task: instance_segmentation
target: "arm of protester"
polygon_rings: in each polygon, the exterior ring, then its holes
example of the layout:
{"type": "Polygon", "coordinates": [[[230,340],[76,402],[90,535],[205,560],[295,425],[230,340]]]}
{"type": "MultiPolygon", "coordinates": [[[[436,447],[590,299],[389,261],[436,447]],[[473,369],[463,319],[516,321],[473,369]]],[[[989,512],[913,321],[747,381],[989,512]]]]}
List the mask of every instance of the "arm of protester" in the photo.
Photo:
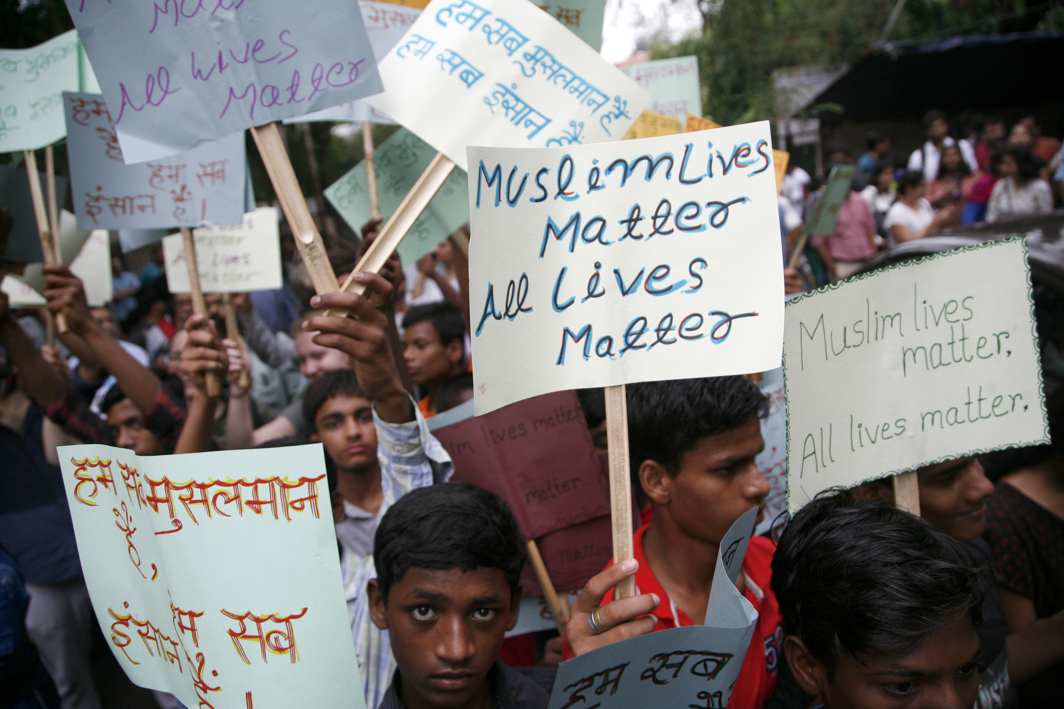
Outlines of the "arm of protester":
{"type": "MultiPolygon", "coordinates": [[[[402,343],[396,320],[396,302],[403,294],[405,287],[405,275],[399,255],[397,251],[389,257],[379,274],[389,282],[392,289],[383,302],[383,310],[389,319],[388,337],[394,360],[404,388],[408,392],[414,392],[414,386],[402,357],[402,343]]],[[[362,226],[362,240],[359,257],[361,259],[377,237],[381,220],[371,220],[362,226]]]]}
{"type": "Polygon", "coordinates": [[[143,366],[126,351],[115,338],[94,322],[89,313],[82,281],[70,272],[68,266],[44,266],[45,280],[45,295],[51,312],[65,314],[70,329],[84,340],[97,362],[115,377],[120,388],[143,414],[150,414],[157,407],[161,389],[161,382],[148,368],[143,366]]]}
{"type": "Polygon", "coordinates": [[[1037,619],[1033,602],[1028,598],[1002,588],[1001,593],[1003,607],[1010,632],[1007,639],[1008,674],[1015,684],[1021,684],[1032,677],[1060,662],[1064,657],[1064,610],[1044,619],[1037,619]]]}
{"type": "Polygon", "coordinates": [[[228,363],[212,324],[206,316],[194,315],[184,325],[189,338],[181,353],[180,372],[185,388],[188,411],[186,420],[178,438],[175,453],[200,452],[211,448],[210,429],[218,403],[218,399],[207,395],[206,374],[219,373],[228,369],[228,363]]]}
{"type": "Polygon", "coordinates": [[[229,397],[226,415],[225,434],[225,444],[227,449],[247,448],[254,438],[253,417],[250,394],[250,388],[241,387],[241,372],[249,368],[246,350],[239,344],[228,338],[222,341],[228,363],[229,397]]]}
{"type": "Polygon", "coordinates": [[[652,615],[648,617],[661,601],[655,594],[644,594],[621,600],[615,600],[599,607],[600,600],[615,586],[629,576],[633,576],[638,568],[638,562],[630,559],[618,564],[612,565],[590,579],[577,596],[566,625],[567,657],[582,655],[610,644],[636,637],[653,631],[656,622],[652,615]],[[596,619],[603,630],[598,633],[593,632],[588,618],[597,610],[598,614],[596,619]]]}
{"type": "Polygon", "coordinates": [[[286,369],[291,367],[296,358],[295,346],[289,337],[281,337],[272,331],[250,305],[250,301],[246,295],[233,295],[241,328],[249,349],[272,369],[286,369]]]}
{"type": "Polygon", "coordinates": [[[6,294],[0,293],[0,342],[7,350],[11,363],[17,371],[21,389],[43,409],[62,401],[67,395],[67,382],[45,359],[29,337],[11,314],[6,294]]]}
{"type": "Polygon", "coordinates": [[[785,295],[790,295],[800,293],[806,290],[806,285],[802,276],[797,268],[788,267],[784,269],[784,281],[785,295]]]}

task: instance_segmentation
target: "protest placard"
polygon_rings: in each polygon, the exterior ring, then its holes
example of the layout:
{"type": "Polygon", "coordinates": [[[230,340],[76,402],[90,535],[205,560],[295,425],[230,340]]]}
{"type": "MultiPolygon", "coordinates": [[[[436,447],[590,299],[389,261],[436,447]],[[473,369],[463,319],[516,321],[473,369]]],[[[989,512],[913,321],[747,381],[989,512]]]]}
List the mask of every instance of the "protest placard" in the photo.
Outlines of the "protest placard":
{"type": "Polygon", "coordinates": [[[139,457],[129,451],[98,444],[59,447],[60,463],[85,580],[102,632],[119,664],[135,684],[172,693],[188,707],[234,707],[264,709],[298,706],[365,709],[342,587],[323,455],[321,445],[166,456],[139,457]]]}
{"type": "Polygon", "coordinates": [[[583,387],[763,371],[779,366],[783,331],[782,259],[768,122],[760,122],[699,133],[568,148],[564,150],[471,148],[470,199],[471,218],[470,285],[476,410],[480,413],[544,392],[583,387]]]}
{"type": "MultiPolygon", "coordinates": [[[[590,578],[599,572],[609,563],[613,556],[611,518],[608,514],[546,534],[537,541],[544,563],[556,590],[560,592],[578,592],[590,578]]],[[[526,567],[522,575],[522,587],[533,595],[544,595],[531,569],[526,567]]]]}
{"type": "Polygon", "coordinates": [[[702,707],[714,709],[726,707],[752,637],[759,614],[735,586],[753,530],[757,509],[748,511],[733,523],[722,539],[717,557],[704,625],[690,626],[652,633],[609,645],[562,663],[558,669],[549,705],[550,709],[579,706],[591,701],[603,709],[638,707],[702,707]]]}
{"type": "MultiPolygon", "coordinates": [[[[414,23],[421,11],[417,8],[383,2],[372,2],[362,0],[359,5],[373,55],[378,59],[383,58],[388,52],[414,23]]],[[[394,123],[389,117],[372,109],[365,101],[358,100],[348,103],[296,117],[285,119],[286,124],[313,121],[339,121],[366,122],[387,124],[394,123]]]]}
{"type": "Polygon", "coordinates": [[[435,429],[434,433],[455,461],[455,480],[469,483],[496,493],[506,501],[516,517],[525,537],[531,539],[608,513],[608,492],[601,463],[593,448],[587,425],[575,393],[560,392],[519,403],[484,416],[480,416],[446,427],[435,429]]]}
{"type": "Polygon", "coordinates": [[[702,115],[702,104],[697,59],[693,56],[685,56],[637,63],[622,67],[622,71],[647,90],[651,97],[651,102],[647,110],[684,120],[687,114],[702,115]]]}
{"type": "MultiPolygon", "coordinates": [[[[203,292],[218,293],[229,293],[276,289],[283,287],[278,216],[277,208],[265,207],[245,215],[241,224],[229,227],[216,227],[193,230],[199,275],[203,292]]],[[[163,239],[166,278],[171,292],[187,294],[191,289],[181,234],[173,234],[163,239]]]]}
{"type": "MultiPolygon", "coordinates": [[[[88,304],[92,307],[102,307],[111,301],[113,292],[113,284],[109,236],[106,230],[85,230],[77,228],[75,215],[63,210],[60,215],[59,244],[62,258],[61,263],[68,264],[72,273],[82,280],[88,304]]],[[[44,290],[43,270],[41,264],[31,264],[26,267],[23,276],[28,285],[40,293],[44,290]]]]}
{"type": "Polygon", "coordinates": [[[46,301],[42,295],[28,284],[21,278],[12,274],[5,274],[0,285],[0,290],[8,297],[8,306],[12,309],[35,309],[45,307],[46,301]]]}
{"type": "Polygon", "coordinates": [[[75,212],[81,227],[134,228],[182,226],[206,223],[223,224],[238,223],[242,216],[246,175],[244,135],[237,133],[181,154],[137,165],[125,165],[109,107],[98,94],[63,93],[68,135],[68,151],[75,212]]]}
{"type": "Polygon", "coordinates": [[[75,31],[71,30],[32,48],[17,50],[0,50],[0,153],[38,149],[62,139],[66,132],[63,116],[61,93],[65,91],[93,91],[99,89],[75,31]]]}
{"type": "Polygon", "coordinates": [[[643,111],[629,128],[624,137],[629,140],[673,135],[682,131],[680,121],[674,117],[649,111],[643,111]]]}
{"type": "MultiPolygon", "coordinates": [[[[468,183],[464,171],[454,170],[448,177],[439,191],[403,238],[397,250],[404,264],[411,264],[430,251],[469,219],[468,202],[468,183]]],[[[380,209],[385,216],[394,212],[436,154],[433,148],[405,129],[400,129],[375,149],[375,162],[380,209]]],[[[352,230],[359,234],[361,227],[371,218],[367,166],[364,160],[325,190],[326,197],[352,230]]]]}
{"type": "Polygon", "coordinates": [[[597,52],[601,50],[603,35],[603,24],[606,4],[604,0],[534,0],[535,4],[556,19],[561,24],[581,39],[597,52]]]}
{"type": "Polygon", "coordinates": [[[835,486],[850,486],[933,463],[1010,447],[1049,442],[1024,241],[1013,239],[949,252],[863,275],[796,298],[787,304],[785,347],[786,396],[788,408],[788,478],[790,510],[796,510],[822,490],[835,486]]]}
{"type": "Polygon", "coordinates": [[[372,106],[397,120],[462,168],[466,168],[466,147],[471,144],[494,146],[563,146],[619,139],[648,101],[647,93],[546,13],[529,3],[498,0],[433,0],[402,40],[382,59],[379,70],[388,90],[367,100],[372,106]],[[440,120],[441,107],[461,120],[440,120]]]}
{"type": "MultiPolygon", "coordinates": [[[[18,263],[33,263],[43,261],[43,256],[27,173],[24,165],[0,165],[0,209],[6,210],[11,220],[11,229],[6,241],[2,246],[2,260],[18,263]]],[[[65,178],[57,177],[56,182],[57,200],[61,203],[65,200],[68,184],[65,178]]],[[[39,173],[39,178],[42,184],[47,180],[45,173],[39,173]]]]}
{"type": "Polygon", "coordinates": [[[779,368],[764,373],[759,387],[768,401],[767,414],[759,421],[765,447],[755,460],[755,464],[768,481],[770,489],[764,500],[762,508],[762,519],[756,529],[756,534],[768,534],[779,516],[788,510],[787,497],[787,447],[786,406],[783,369],[779,368]]]}
{"type": "Polygon", "coordinates": [[[829,235],[834,231],[840,208],[846,200],[851,188],[855,171],[855,167],[851,165],[837,165],[832,168],[825,186],[805,225],[805,231],[812,237],[829,235]]]}
{"type": "Polygon", "coordinates": [[[381,90],[381,85],[360,11],[352,0],[318,0],[311,11],[300,3],[180,2],[120,3],[66,0],[67,8],[81,36],[113,116],[124,161],[134,163],[170,156],[250,127],[343,104],[381,90]]]}

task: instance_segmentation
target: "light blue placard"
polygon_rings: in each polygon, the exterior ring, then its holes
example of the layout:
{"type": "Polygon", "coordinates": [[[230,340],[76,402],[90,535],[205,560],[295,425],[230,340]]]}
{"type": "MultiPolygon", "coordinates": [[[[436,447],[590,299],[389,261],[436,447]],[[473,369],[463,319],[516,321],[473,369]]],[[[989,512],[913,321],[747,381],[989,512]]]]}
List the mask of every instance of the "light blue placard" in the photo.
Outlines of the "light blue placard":
{"type": "Polygon", "coordinates": [[[564,26],[575,34],[596,51],[601,51],[605,5],[605,0],[533,0],[535,4],[554,17],[564,26]]]}
{"type": "Polygon", "coordinates": [[[353,0],[318,0],[314,2],[219,0],[210,2],[66,0],[66,4],[88,52],[115,121],[126,162],[135,163],[178,153],[249,127],[339,105],[381,91],[381,83],[359,8],[353,0]]]}
{"type": "Polygon", "coordinates": [[[135,229],[241,223],[244,212],[247,184],[244,136],[242,132],[208,143],[182,154],[138,165],[125,165],[108,108],[100,95],[63,93],[67,121],[68,147],[75,213],[81,228],[135,229]]]}
{"type": "MultiPolygon", "coordinates": [[[[404,264],[412,263],[429,252],[469,219],[468,182],[464,170],[455,169],[450,175],[429,205],[400,242],[398,252],[404,264]]],[[[375,159],[381,212],[386,217],[394,211],[436,154],[433,148],[405,129],[400,129],[375,150],[375,159]]],[[[356,234],[370,217],[366,165],[361,162],[325,191],[326,197],[356,234]]]]}

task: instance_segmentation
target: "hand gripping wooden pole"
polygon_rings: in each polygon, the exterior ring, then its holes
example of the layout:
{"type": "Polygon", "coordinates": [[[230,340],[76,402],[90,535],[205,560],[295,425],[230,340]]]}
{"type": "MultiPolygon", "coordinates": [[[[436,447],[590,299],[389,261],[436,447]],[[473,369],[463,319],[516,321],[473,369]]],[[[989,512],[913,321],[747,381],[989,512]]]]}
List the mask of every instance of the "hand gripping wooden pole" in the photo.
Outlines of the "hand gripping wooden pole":
{"type": "Polygon", "coordinates": [[[895,507],[919,517],[920,509],[918,479],[918,474],[915,470],[895,475],[892,480],[895,499],[895,507]]]}
{"type": "Polygon", "coordinates": [[[381,219],[379,192],[375,168],[374,155],[375,150],[372,132],[372,124],[364,121],[362,128],[364,159],[367,171],[367,186],[370,209],[372,219],[377,220],[381,219]]]}
{"type": "MultiPolygon", "coordinates": [[[[607,428],[610,504],[614,564],[633,558],[632,498],[629,462],[626,388],[624,384],[616,386],[608,386],[604,388],[607,428]]],[[[628,577],[616,586],[614,598],[618,600],[635,596],[635,577],[628,577]]]]}
{"type": "MultiPolygon", "coordinates": [[[[207,312],[206,304],[201,285],[194,239],[191,229],[183,226],[180,231],[182,237],[183,247],[190,288],[194,314],[206,316],[207,312]]],[[[205,377],[207,396],[211,398],[218,398],[221,393],[221,384],[220,375],[216,372],[208,372],[205,377]]]]}
{"type": "MultiPolygon", "coordinates": [[[[229,293],[225,293],[223,297],[224,301],[226,329],[226,337],[239,345],[240,337],[236,310],[229,293]]],[[[241,388],[246,390],[250,388],[250,374],[247,368],[243,368],[239,376],[238,384],[241,388]]]]}
{"type": "Polygon", "coordinates": [[[283,142],[278,124],[274,122],[251,129],[253,138],[260,153],[284,214],[317,293],[322,294],[338,291],[339,287],[336,276],[328,260],[326,249],[305,201],[283,142]]]}
{"type": "MultiPolygon", "coordinates": [[[[57,258],[56,235],[49,224],[36,161],[35,152],[26,149],[24,156],[32,203],[40,241],[43,261],[45,265],[55,265],[61,262],[57,258]]],[[[67,333],[67,323],[63,314],[59,313],[56,317],[56,324],[59,334],[67,333]]]]}
{"type": "Polygon", "coordinates": [[[535,541],[528,539],[527,546],[530,561],[538,583],[543,591],[545,598],[553,616],[556,626],[561,634],[565,636],[565,627],[568,620],[568,603],[559,597],[552,583],[535,541]]]}

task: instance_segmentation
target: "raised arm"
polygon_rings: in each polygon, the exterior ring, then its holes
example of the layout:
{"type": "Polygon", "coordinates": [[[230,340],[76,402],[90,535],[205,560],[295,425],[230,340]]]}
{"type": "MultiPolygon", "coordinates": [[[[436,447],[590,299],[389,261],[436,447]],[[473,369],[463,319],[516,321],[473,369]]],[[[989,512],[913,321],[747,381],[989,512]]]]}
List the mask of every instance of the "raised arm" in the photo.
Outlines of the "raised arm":
{"type": "Polygon", "coordinates": [[[6,294],[0,293],[0,343],[7,349],[8,355],[19,376],[21,388],[43,409],[60,403],[67,395],[67,383],[43,357],[38,349],[11,315],[6,294]]]}

